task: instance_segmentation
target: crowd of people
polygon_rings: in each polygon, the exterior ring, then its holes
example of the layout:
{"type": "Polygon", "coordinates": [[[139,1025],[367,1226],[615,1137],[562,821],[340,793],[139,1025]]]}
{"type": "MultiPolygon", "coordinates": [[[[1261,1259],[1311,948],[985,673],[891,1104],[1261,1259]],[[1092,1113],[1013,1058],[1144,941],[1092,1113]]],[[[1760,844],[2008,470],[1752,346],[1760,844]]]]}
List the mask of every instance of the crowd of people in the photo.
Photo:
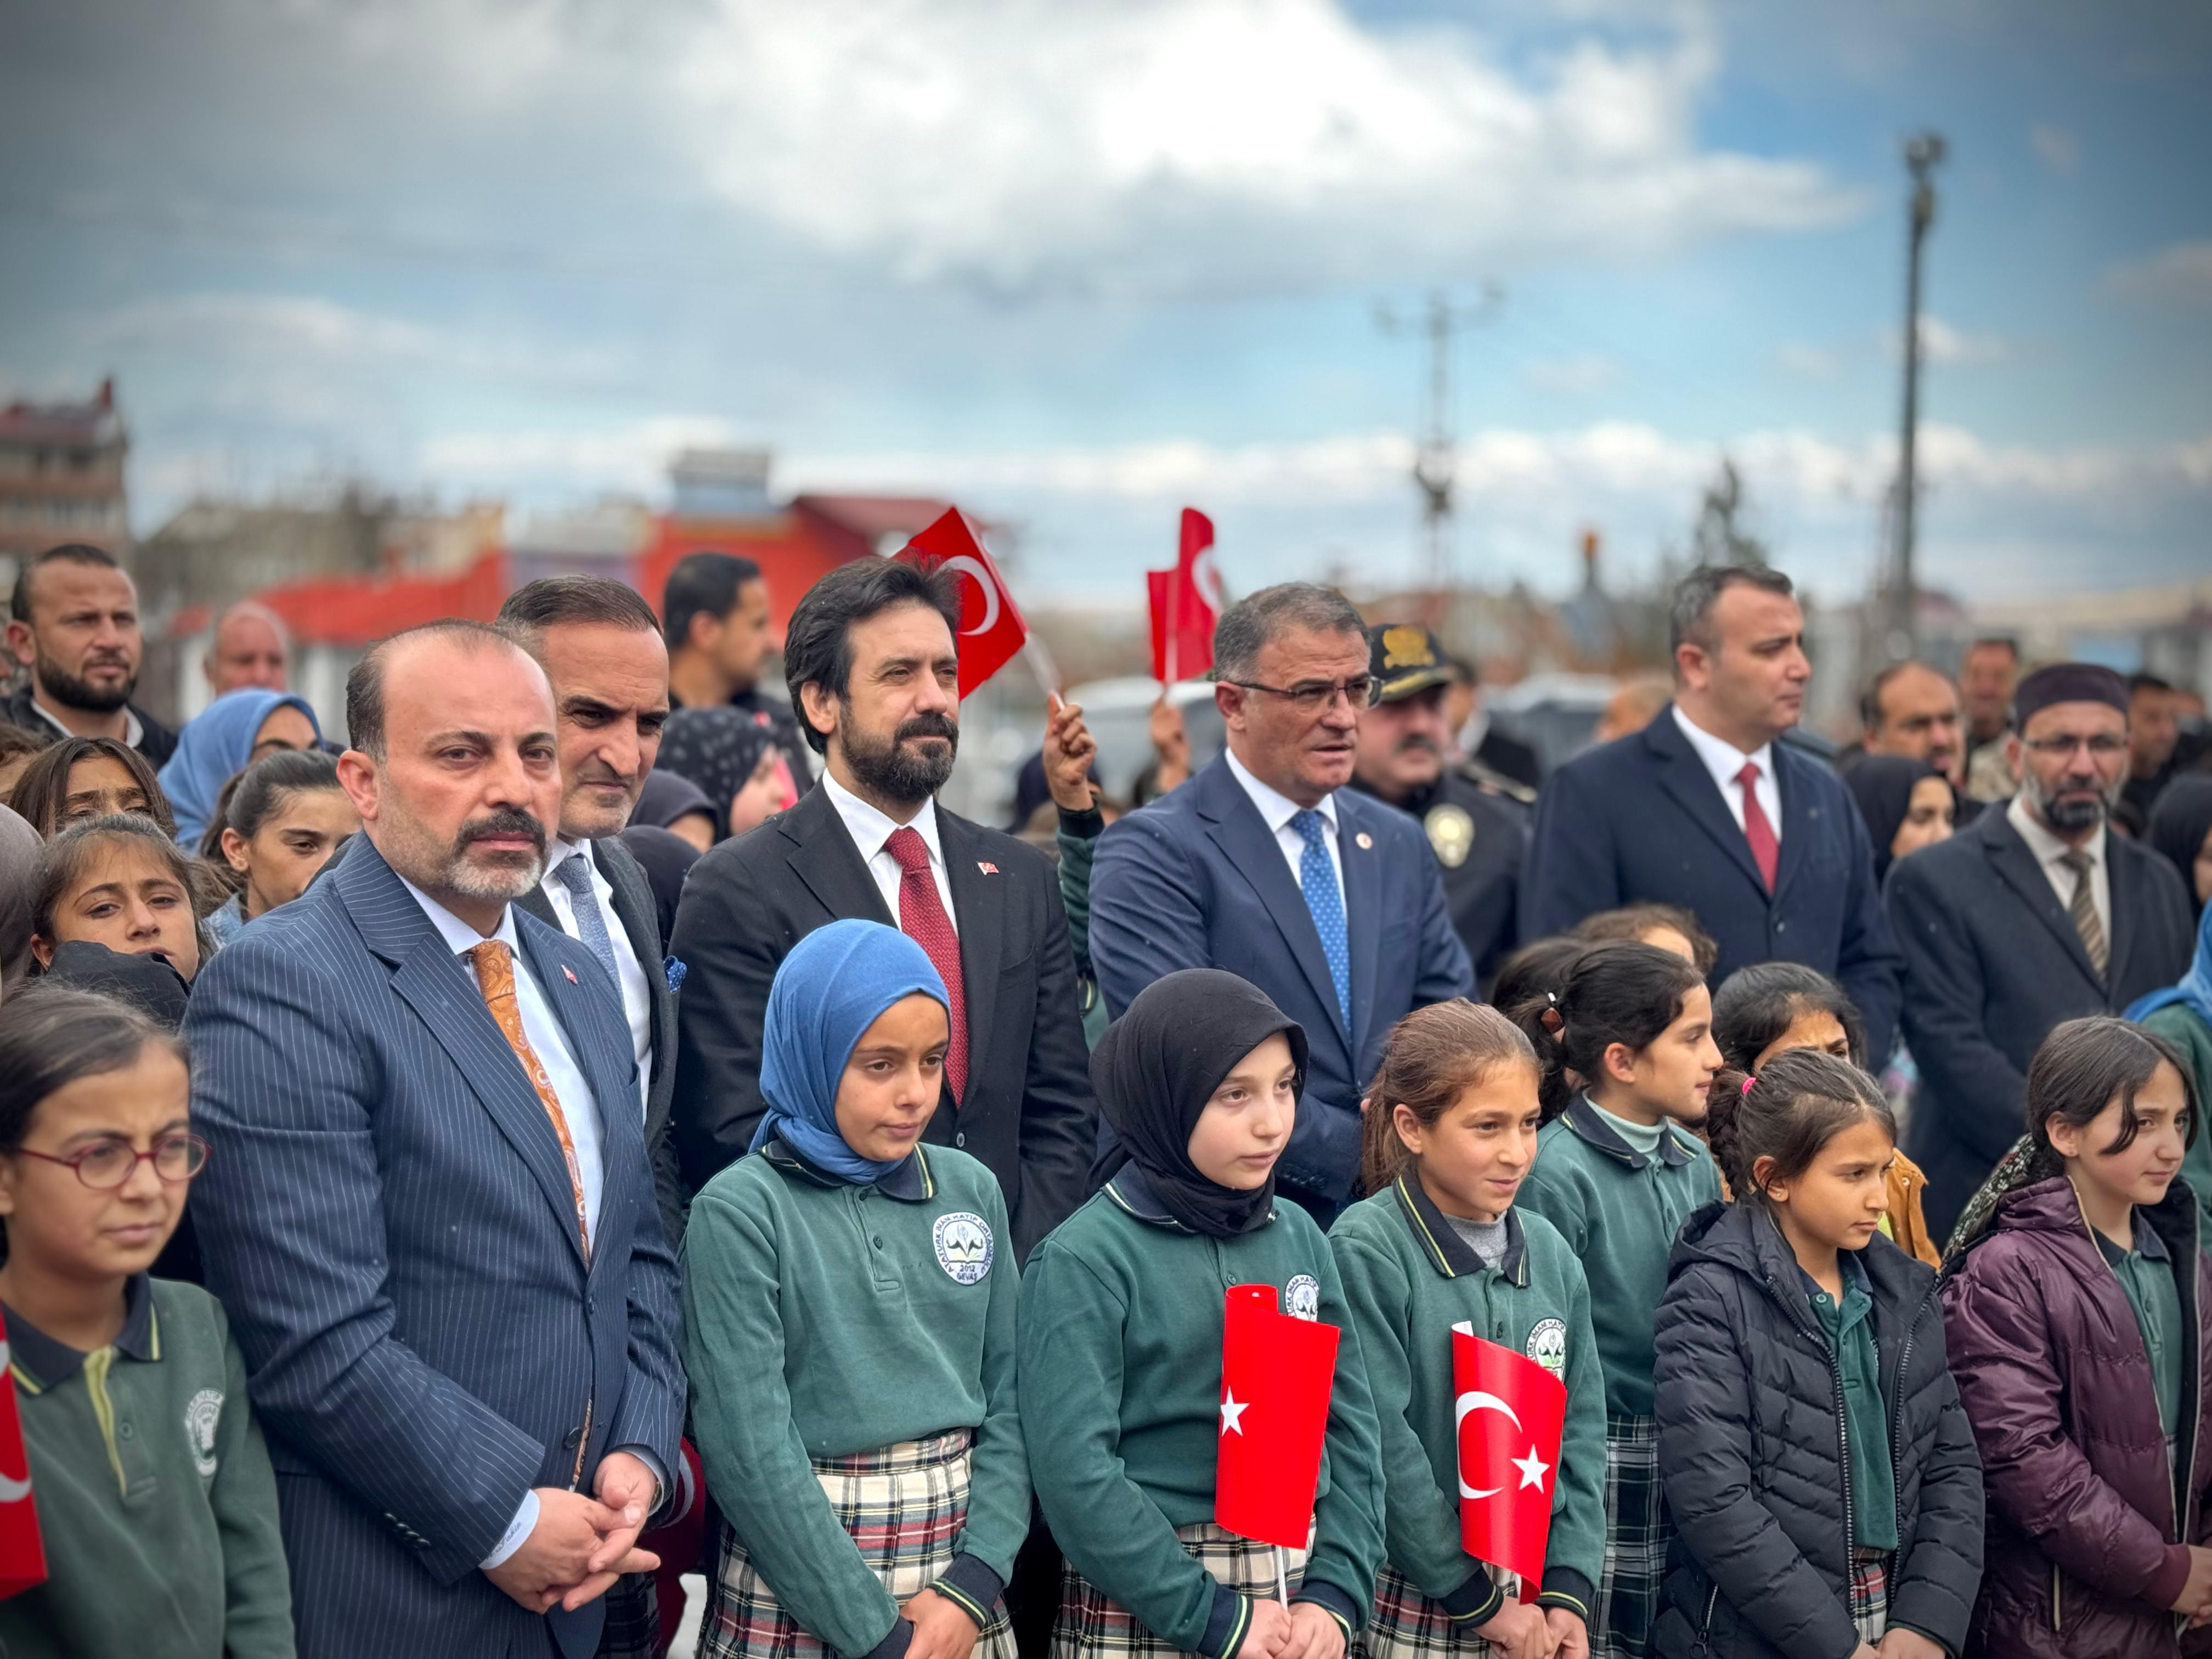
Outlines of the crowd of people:
{"type": "Polygon", "coordinates": [[[0,1650],[20,1656],[659,1656],[702,1573],[701,1654],[778,1659],[1390,1656],[2103,1659],[2212,1650],[2212,1269],[2201,1244],[2212,1200],[2212,780],[2181,691],[1982,641],[1960,678],[1908,661],[1867,688],[1861,741],[1832,757],[1798,732],[1811,671],[1792,586],[1769,568],[1698,569],[1673,596],[1671,685],[1624,687],[1598,743],[1552,773],[1483,720],[1469,676],[1431,632],[1291,582],[1229,606],[1213,642],[1225,752],[1197,768],[1164,701],[1144,804],[1107,799],[1079,707],[1054,701],[1018,835],[941,805],[959,746],[958,601],[950,574],[870,557],[836,568],[796,600],[781,648],[788,702],[762,692],[773,611],[758,568],[720,553],[679,562],[659,605],[600,577],[532,580],[489,623],[434,622],[372,646],[348,678],[342,743],[291,690],[282,622],[250,603],[218,619],[206,709],[173,733],[132,702],[142,652],[134,586],[106,552],[69,544],[26,563],[6,631],[25,683],[0,714],[0,1297],[48,1577],[0,1604],[0,1650]],[[1215,1521],[1217,1449],[1250,1407],[1222,1392],[1224,1297],[1243,1285],[1339,1330],[1321,1474],[1304,1548],[1255,1543],[1215,1521]],[[1548,1552],[1533,1583],[1467,1553],[1455,1326],[1535,1361],[1565,1386],[1561,1441],[1518,1477],[1551,1497],[1548,1552]]]}

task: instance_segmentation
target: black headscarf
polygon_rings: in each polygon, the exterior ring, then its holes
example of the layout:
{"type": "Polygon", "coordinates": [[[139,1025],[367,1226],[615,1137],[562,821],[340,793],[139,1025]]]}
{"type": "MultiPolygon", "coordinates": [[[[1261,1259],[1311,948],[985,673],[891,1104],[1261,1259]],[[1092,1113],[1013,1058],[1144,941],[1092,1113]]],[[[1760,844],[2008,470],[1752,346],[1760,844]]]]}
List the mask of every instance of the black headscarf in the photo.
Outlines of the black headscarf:
{"type": "Polygon", "coordinates": [[[1901,755],[1862,754],[1841,775],[1856,803],[1873,842],[1874,876],[1879,884],[1893,862],[1892,845],[1908,814],[1912,793],[1920,779],[1936,775],[1927,762],[1901,755]]]}
{"type": "Polygon", "coordinates": [[[765,715],[726,706],[675,709],[665,726],[655,769],[688,779],[704,793],[715,819],[717,840],[728,834],[731,803],[753,775],[763,753],[776,745],[776,733],[765,715]]]}
{"type": "Polygon", "coordinates": [[[719,821],[714,805],[697,785],[687,779],[658,766],[646,777],[629,823],[666,830],[682,818],[695,812],[705,813],[719,831],[719,821]]]}
{"type": "Polygon", "coordinates": [[[2212,777],[2185,775],[2172,781],[2159,797],[2151,812],[2145,839],[2177,867],[2191,903],[2192,914],[2201,915],[2203,908],[2195,889],[2194,863],[2209,833],[2212,833],[2212,777]]]}
{"type": "Polygon", "coordinates": [[[1170,1217],[1196,1232],[1227,1238],[1263,1224],[1272,1212],[1273,1178],[1250,1192],[1224,1187],[1203,1175],[1189,1159],[1188,1139],[1208,1100],[1224,1079],[1249,1052],[1277,1032],[1286,1036],[1302,1093],[1309,1051],[1304,1031],[1255,987],[1226,971],[1202,969],[1176,971],[1146,987],[1103,1035],[1090,1061],[1093,1086],[1126,1160],[1135,1164],[1170,1217]]]}

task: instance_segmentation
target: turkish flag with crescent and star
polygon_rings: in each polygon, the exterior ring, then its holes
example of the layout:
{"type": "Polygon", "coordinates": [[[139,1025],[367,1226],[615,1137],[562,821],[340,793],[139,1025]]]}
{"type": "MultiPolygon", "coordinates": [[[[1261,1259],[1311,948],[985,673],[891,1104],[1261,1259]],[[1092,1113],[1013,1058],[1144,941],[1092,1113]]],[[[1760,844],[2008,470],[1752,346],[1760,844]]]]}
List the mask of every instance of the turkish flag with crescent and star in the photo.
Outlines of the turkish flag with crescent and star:
{"type": "Polygon", "coordinates": [[[1509,1348],[1476,1337],[1469,1322],[1452,1326],[1462,1546],[1470,1555],[1520,1575],[1522,1601],[1533,1601],[1540,1592],[1553,1504],[1566,1400],[1565,1383],[1542,1365],[1509,1348]]]}
{"type": "Polygon", "coordinates": [[[1164,684],[1205,675],[1212,666],[1212,636],[1222,606],[1222,596],[1213,555],[1214,527],[1206,514],[1187,507],[1182,513],[1178,562],[1172,570],[1146,572],[1151,612],[1153,678],[1164,684]]]}
{"type": "Polygon", "coordinates": [[[1274,1285],[1245,1285],[1228,1288],[1224,1319],[1214,1521],[1226,1530],[1258,1541],[1296,1549],[1309,1544],[1340,1332],[1337,1328],[1280,1312],[1274,1285]]]}
{"type": "Polygon", "coordinates": [[[21,1426],[8,1344],[0,1334],[0,1600],[14,1595],[45,1582],[48,1573],[21,1426]]]}
{"type": "Polygon", "coordinates": [[[961,613],[957,640],[959,695],[963,700],[1021,652],[1030,634],[1004,579],[969,521],[957,507],[951,507],[917,535],[894,558],[927,571],[949,568],[960,574],[961,613]]]}

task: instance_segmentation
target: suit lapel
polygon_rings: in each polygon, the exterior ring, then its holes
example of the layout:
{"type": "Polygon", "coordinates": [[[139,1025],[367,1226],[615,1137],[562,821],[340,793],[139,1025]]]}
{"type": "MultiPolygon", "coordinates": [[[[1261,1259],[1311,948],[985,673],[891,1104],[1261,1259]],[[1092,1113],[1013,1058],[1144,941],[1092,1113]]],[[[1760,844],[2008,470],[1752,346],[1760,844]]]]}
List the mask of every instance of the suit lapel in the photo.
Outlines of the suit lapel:
{"type": "Polygon", "coordinates": [[[653,1068],[656,1078],[672,1060],[676,1041],[673,999],[667,990],[665,945],[659,937],[658,911],[642,872],[617,842],[604,840],[593,842],[593,858],[613,890],[614,908],[647,980],[650,1014],[653,1068]]]}
{"type": "Polygon", "coordinates": [[[1362,845],[1356,814],[1365,806],[1347,790],[1338,790],[1335,798],[1339,824],[1339,848],[1343,870],[1352,1014],[1350,1038],[1355,1065],[1364,1048],[1374,1003],[1379,937],[1376,921],[1381,912],[1379,855],[1374,848],[1362,845]]]}
{"type": "Polygon", "coordinates": [[[774,822],[788,843],[787,863],[831,918],[862,918],[894,927],[897,925],[826,790],[817,787],[774,822]]]}
{"type": "Polygon", "coordinates": [[[2115,993],[2120,986],[2130,982],[2126,975],[2127,956],[2136,943],[2135,931],[2130,924],[2137,913],[2138,884],[2141,871],[2133,860],[2121,856],[2121,838],[2108,826],[2106,832],[2104,858],[2107,872],[2110,918],[2107,929],[2108,958],[2105,984],[2115,993]]]}
{"type": "MultiPolygon", "coordinates": [[[[1991,809],[1977,829],[1982,834],[1984,848],[1997,873],[2062,945],[2082,976],[2103,995],[2104,983],[2096,972],[2078,933],[2033,853],[2000,809],[1991,809]]],[[[2112,906],[2117,912],[2118,902],[2115,888],[2112,906]]]]}
{"type": "Polygon", "coordinates": [[[968,1031],[969,1076],[975,1079],[990,1037],[999,965],[1004,959],[1007,918],[1006,877],[983,872],[976,858],[977,838],[973,826],[939,806],[935,813],[951,893],[963,984],[963,1003],[968,1031]]]}
{"type": "Polygon", "coordinates": [[[1656,717],[1643,733],[1647,750],[1658,757],[1661,786],[1735,862],[1763,900],[1770,897],[1745,835],[1704,763],[1675,724],[1671,705],[1656,717]]]}
{"type": "MultiPolygon", "coordinates": [[[[1782,813],[1774,901],[1778,903],[1808,856],[1814,821],[1809,780],[1779,741],[1771,748],[1782,813]]],[[[1739,833],[1747,852],[1748,842],[1739,833]]]]}
{"type": "Polygon", "coordinates": [[[564,931],[560,918],[541,882],[532,886],[526,894],[514,902],[516,908],[532,915],[557,931],[564,931]]]}
{"type": "Polygon", "coordinates": [[[1279,845],[1255,804],[1229,768],[1225,757],[1213,762],[1193,785],[1202,788],[1199,809],[1208,822],[1208,832],[1231,865],[1249,885],[1269,914],[1350,1052],[1352,1042],[1338,1003],[1334,981],[1311,914],[1279,845]]]}

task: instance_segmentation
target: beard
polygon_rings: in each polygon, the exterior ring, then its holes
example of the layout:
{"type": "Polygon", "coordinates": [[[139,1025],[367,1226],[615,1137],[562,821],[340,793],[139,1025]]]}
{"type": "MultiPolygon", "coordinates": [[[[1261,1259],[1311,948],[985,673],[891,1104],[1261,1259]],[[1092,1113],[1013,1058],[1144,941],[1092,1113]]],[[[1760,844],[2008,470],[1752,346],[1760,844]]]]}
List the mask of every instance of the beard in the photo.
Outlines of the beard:
{"type": "Polygon", "coordinates": [[[392,845],[380,844],[379,849],[397,872],[434,896],[447,892],[471,899],[511,902],[525,896],[543,879],[548,835],[543,823],[528,812],[511,807],[466,823],[449,844],[403,807],[393,824],[392,845]],[[527,854],[504,851],[473,860],[468,854],[474,842],[494,835],[527,836],[535,850],[527,854]]]}
{"type": "Polygon", "coordinates": [[[848,726],[842,736],[844,757],[857,782],[885,799],[914,806],[933,797],[949,779],[956,761],[958,736],[957,722],[942,714],[924,714],[901,725],[887,742],[878,746],[848,726]],[[947,747],[941,752],[908,750],[907,740],[925,737],[943,738],[947,747]]]}
{"type": "Polygon", "coordinates": [[[2117,781],[2107,790],[2094,779],[2069,778],[2061,781],[2069,787],[2048,792],[2032,769],[2023,768],[2023,783],[2037,815],[2051,830],[2064,835],[2092,830],[2106,818],[2119,796],[2121,787],[2117,781]]]}
{"type": "Polygon", "coordinates": [[[55,704],[90,714],[109,714],[125,707],[135,692],[137,675],[131,672],[114,690],[101,689],[69,672],[58,662],[40,651],[35,659],[35,675],[40,686],[55,704]]]}

